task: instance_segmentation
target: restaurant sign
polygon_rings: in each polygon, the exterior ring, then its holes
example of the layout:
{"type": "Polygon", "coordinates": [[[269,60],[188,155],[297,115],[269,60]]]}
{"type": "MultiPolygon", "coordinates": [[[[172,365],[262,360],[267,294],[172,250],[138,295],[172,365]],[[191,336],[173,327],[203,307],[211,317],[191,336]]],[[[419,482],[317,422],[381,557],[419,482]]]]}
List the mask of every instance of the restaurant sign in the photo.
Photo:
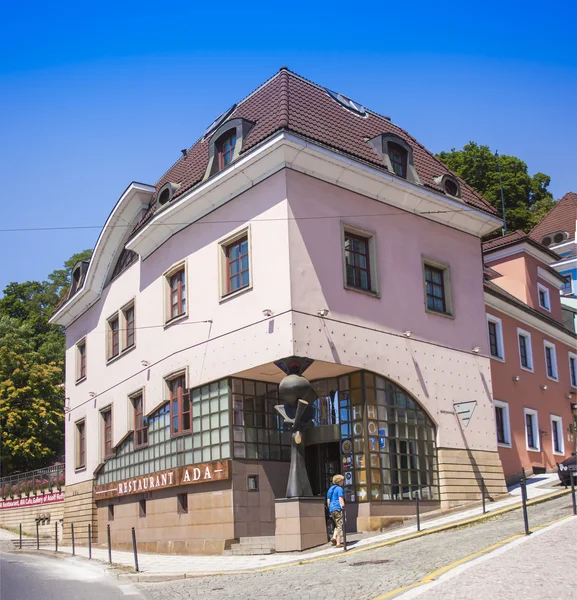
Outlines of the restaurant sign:
{"type": "Polygon", "coordinates": [[[57,492],[55,493],[48,493],[36,496],[14,499],[9,499],[4,501],[0,501],[0,509],[20,508],[33,506],[37,506],[64,501],[64,492],[57,492]]]}
{"type": "Polygon", "coordinates": [[[154,473],[149,475],[141,476],[95,487],[96,501],[114,497],[120,497],[174,487],[230,479],[229,461],[215,461],[211,462],[176,468],[154,473]]]}

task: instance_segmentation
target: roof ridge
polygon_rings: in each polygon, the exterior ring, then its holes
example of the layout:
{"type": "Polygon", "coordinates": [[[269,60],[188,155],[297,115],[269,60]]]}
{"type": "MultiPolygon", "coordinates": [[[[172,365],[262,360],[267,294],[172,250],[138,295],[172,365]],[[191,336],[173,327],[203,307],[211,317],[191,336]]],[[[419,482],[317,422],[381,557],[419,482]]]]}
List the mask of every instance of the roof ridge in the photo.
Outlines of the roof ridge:
{"type": "Polygon", "coordinates": [[[281,67],[280,72],[280,76],[282,77],[281,84],[281,90],[279,102],[279,121],[278,126],[282,129],[288,128],[289,120],[289,96],[288,73],[288,69],[285,67],[281,67]]]}

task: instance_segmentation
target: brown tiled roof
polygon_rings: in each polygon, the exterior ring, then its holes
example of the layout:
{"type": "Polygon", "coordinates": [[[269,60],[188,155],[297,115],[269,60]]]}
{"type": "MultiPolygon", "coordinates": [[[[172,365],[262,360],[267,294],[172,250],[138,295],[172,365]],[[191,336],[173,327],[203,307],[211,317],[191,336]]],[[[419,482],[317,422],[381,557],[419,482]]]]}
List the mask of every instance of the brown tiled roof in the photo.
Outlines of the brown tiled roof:
{"type": "Polygon", "coordinates": [[[551,210],[535,227],[529,234],[532,238],[540,242],[545,235],[552,233],[562,231],[569,233],[569,241],[575,238],[575,224],[577,217],[577,193],[572,192],[568,192],[559,200],[551,210]]]}
{"type": "MultiPolygon", "coordinates": [[[[385,117],[368,110],[365,118],[345,108],[327,93],[325,89],[293,73],[284,67],[279,72],[239,103],[228,119],[245,118],[255,124],[245,139],[241,154],[245,153],[278,131],[285,130],[299,135],[337,151],[368,163],[372,166],[386,171],[386,166],[366,141],[382,133],[394,133],[400,136],[412,147],[415,167],[422,182],[427,188],[444,195],[444,191],[435,183],[434,178],[444,174],[451,174],[459,180],[464,203],[493,215],[497,213],[496,209],[477,192],[454,174],[438,159],[405,131],[385,117]]],[[[181,184],[173,198],[181,196],[202,181],[208,164],[210,140],[201,138],[159,180],[156,185],[157,190],[168,181],[181,184]]],[[[155,210],[153,201],[150,209],[136,229],[150,218],[155,210]]]]}
{"type": "Polygon", "coordinates": [[[520,243],[525,242],[547,254],[556,260],[560,259],[559,255],[552,250],[544,246],[530,237],[531,236],[521,230],[517,230],[510,233],[490,240],[482,243],[482,248],[483,254],[488,254],[494,251],[507,247],[516,245],[520,243]]]}
{"type": "Polygon", "coordinates": [[[564,332],[569,334],[577,339],[577,335],[572,331],[566,328],[563,324],[548,316],[534,309],[491,281],[485,281],[484,286],[485,291],[494,296],[498,297],[506,302],[519,308],[525,312],[532,315],[564,332]]]}

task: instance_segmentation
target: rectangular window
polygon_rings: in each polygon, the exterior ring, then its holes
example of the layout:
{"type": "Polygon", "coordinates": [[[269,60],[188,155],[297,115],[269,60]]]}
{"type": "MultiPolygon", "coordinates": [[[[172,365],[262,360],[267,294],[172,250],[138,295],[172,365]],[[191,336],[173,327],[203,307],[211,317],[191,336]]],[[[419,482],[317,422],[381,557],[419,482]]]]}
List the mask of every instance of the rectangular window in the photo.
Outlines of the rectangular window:
{"type": "Polygon", "coordinates": [[[139,517],[141,518],[145,518],[146,516],[146,500],[140,500],[139,503],[139,517]]]}
{"type": "Polygon", "coordinates": [[[249,248],[248,237],[246,236],[231,243],[225,247],[226,263],[226,293],[232,293],[250,285],[249,248]]]}
{"type": "Polygon", "coordinates": [[[433,267],[429,265],[425,265],[425,275],[427,302],[427,309],[443,313],[447,312],[446,309],[444,283],[443,270],[433,267]]]}
{"type": "Polygon", "coordinates": [[[188,496],[186,493],[182,493],[177,495],[177,513],[180,514],[187,514],[188,512],[188,496]]]}
{"type": "Polygon", "coordinates": [[[345,231],[345,239],[344,243],[346,267],[346,281],[348,286],[368,291],[372,290],[371,283],[370,261],[369,244],[369,239],[345,231]]]}
{"type": "Polygon", "coordinates": [[[546,368],[547,377],[554,380],[558,380],[557,362],[556,357],[556,352],[555,345],[547,341],[544,341],[544,348],[546,368]]]}
{"type": "Polygon", "coordinates": [[[528,450],[539,451],[540,447],[539,442],[538,419],[537,412],[530,409],[524,409],[525,422],[526,442],[528,450]]]}
{"type": "Polygon", "coordinates": [[[509,408],[508,404],[494,399],[497,440],[498,444],[505,446],[510,446],[511,442],[510,433],[509,408]]]}
{"type": "Polygon", "coordinates": [[[577,388],[577,355],[569,352],[569,362],[570,382],[571,386],[577,388]]]}
{"type": "Polygon", "coordinates": [[[114,521],[114,505],[110,504],[109,506],[108,504],[108,521],[114,521]]]}
{"type": "Polygon", "coordinates": [[[119,319],[117,315],[108,321],[108,334],[109,338],[108,353],[108,359],[118,356],[120,349],[120,342],[119,319]]]}
{"type": "Polygon", "coordinates": [[[134,443],[135,447],[141,447],[148,444],[148,421],[143,412],[143,396],[141,394],[132,398],[134,409],[134,443]]]}
{"type": "Polygon", "coordinates": [[[533,371],[533,362],[532,351],[531,334],[526,331],[517,328],[520,363],[522,368],[529,371],[533,371]]]}
{"type": "Polygon", "coordinates": [[[551,414],[552,447],[553,453],[555,454],[564,455],[564,444],[562,422],[562,418],[551,414]]]}
{"type": "Polygon", "coordinates": [[[104,458],[107,458],[113,455],[112,444],[112,413],[111,409],[106,409],[108,410],[101,411],[103,428],[103,444],[104,458]]]}
{"type": "Polygon", "coordinates": [[[77,381],[83,380],[86,376],[86,340],[83,340],[77,344],[77,381]]]}
{"type": "Polygon", "coordinates": [[[182,315],[186,313],[186,292],[185,271],[184,267],[169,277],[170,298],[169,305],[169,320],[182,315]]]}
{"type": "Polygon", "coordinates": [[[131,305],[123,310],[124,321],[125,327],[125,332],[124,349],[129,348],[134,345],[135,341],[135,318],[134,305],[131,305]]]}
{"type": "Polygon", "coordinates": [[[219,153],[219,166],[221,170],[227,166],[232,162],[234,155],[234,151],[236,143],[236,129],[230,134],[226,135],[222,141],[217,144],[219,153]]]}
{"type": "Polygon", "coordinates": [[[550,307],[550,294],[548,288],[538,283],[538,294],[539,306],[544,309],[550,312],[551,308],[550,307]]]}
{"type": "Polygon", "coordinates": [[[378,294],[378,277],[376,243],[376,238],[373,232],[365,231],[341,222],[344,286],[348,289],[374,294],[378,294]]]}
{"type": "Polygon", "coordinates": [[[85,421],[83,420],[76,423],[76,469],[84,468],[86,465],[86,451],[85,428],[85,421]]]}
{"type": "Polygon", "coordinates": [[[572,294],[572,280],[571,275],[563,275],[563,276],[565,280],[564,284],[561,286],[560,290],[561,294],[565,295],[569,295],[572,294]]]}
{"type": "Polygon", "coordinates": [[[487,314],[488,333],[489,341],[489,349],[491,357],[504,360],[504,351],[503,340],[502,323],[501,319],[487,314]]]}
{"type": "Polygon", "coordinates": [[[190,394],[185,388],[185,377],[183,375],[168,381],[170,397],[171,415],[171,433],[174,435],[191,431],[191,411],[190,394]]]}

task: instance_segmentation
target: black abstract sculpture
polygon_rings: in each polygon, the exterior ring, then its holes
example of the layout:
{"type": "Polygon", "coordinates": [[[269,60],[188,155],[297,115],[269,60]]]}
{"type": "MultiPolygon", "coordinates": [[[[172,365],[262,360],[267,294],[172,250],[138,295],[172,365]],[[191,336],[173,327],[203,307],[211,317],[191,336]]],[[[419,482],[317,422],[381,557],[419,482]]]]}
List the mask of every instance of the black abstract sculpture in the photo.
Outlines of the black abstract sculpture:
{"type": "Polygon", "coordinates": [[[303,431],[311,422],[313,415],[313,405],[316,395],[309,381],[301,374],[312,364],[312,360],[295,357],[275,362],[275,363],[286,375],[279,384],[279,395],[283,404],[274,406],[277,411],[291,427],[291,458],[289,475],[286,494],[286,498],[309,497],[313,495],[305,464],[303,431]]]}

